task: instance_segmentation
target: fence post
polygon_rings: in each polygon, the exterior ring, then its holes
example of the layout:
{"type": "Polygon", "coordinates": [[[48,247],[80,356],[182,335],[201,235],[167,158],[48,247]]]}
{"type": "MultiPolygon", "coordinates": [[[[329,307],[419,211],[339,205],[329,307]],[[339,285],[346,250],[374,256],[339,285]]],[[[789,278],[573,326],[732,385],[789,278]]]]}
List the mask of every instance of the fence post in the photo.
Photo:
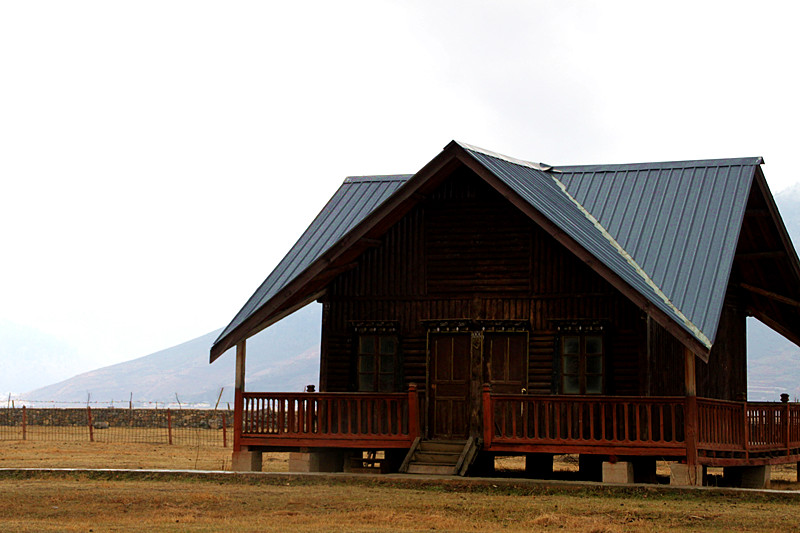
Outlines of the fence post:
{"type": "Polygon", "coordinates": [[[87,405],[87,417],[89,433],[89,438],[90,442],[94,442],[93,427],[93,423],[91,411],[91,407],[87,405]]]}
{"type": "Polygon", "coordinates": [[[27,414],[26,407],[24,404],[22,407],[22,440],[26,440],[27,436],[27,414]]]}
{"type": "Polygon", "coordinates": [[[171,411],[168,407],[167,412],[168,436],[168,444],[172,445],[173,443],[172,432],[172,426],[171,411]]]}
{"type": "Polygon", "coordinates": [[[226,419],[225,414],[222,414],[222,429],[223,443],[223,447],[227,447],[227,432],[226,419]]]}

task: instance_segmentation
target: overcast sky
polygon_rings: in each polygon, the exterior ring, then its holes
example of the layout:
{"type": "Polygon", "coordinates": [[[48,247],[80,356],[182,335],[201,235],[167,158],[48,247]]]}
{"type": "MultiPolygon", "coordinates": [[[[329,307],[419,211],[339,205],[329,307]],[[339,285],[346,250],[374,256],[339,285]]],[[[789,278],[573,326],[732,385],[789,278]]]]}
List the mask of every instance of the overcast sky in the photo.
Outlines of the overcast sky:
{"type": "MultiPolygon", "coordinates": [[[[225,326],[348,175],[416,172],[453,138],[519,158],[552,164],[617,163],[762,155],[773,193],[797,182],[798,126],[798,4],[791,2],[666,2],[470,1],[264,2],[32,0],[0,3],[0,236],[0,327],[30,327],[65,346],[72,373],[145,355],[225,326]]],[[[0,364],[10,366],[14,354],[0,346],[0,364]]]]}

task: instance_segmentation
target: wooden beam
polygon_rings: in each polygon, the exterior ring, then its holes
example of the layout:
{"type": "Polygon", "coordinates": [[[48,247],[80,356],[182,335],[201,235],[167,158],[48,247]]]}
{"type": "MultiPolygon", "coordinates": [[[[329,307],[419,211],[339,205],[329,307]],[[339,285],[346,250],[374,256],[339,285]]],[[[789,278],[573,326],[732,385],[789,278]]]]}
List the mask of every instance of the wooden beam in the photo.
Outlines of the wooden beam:
{"type": "Polygon", "coordinates": [[[735,256],[736,259],[750,260],[754,260],[766,258],[778,258],[786,256],[786,250],[774,250],[772,251],[748,252],[740,253],[736,253],[735,256]]]}
{"type": "Polygon", "coordinates": [[[768,290],[744,283],[740,283],[739,286],[745,290],[771,299],[785,304],[800,308],[800,301],[779,294],[768,290]]]}

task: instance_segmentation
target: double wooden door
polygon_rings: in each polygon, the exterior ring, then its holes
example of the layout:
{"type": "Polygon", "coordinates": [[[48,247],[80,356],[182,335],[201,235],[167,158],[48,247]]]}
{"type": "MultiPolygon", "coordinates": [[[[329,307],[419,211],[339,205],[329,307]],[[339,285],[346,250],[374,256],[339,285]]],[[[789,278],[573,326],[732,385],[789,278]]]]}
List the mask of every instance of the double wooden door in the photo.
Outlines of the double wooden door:
{"type": "Polygon", "coordinates": [[[429,338],[429,383],[428,388],[430,437],[444,439],[462,439],[468,437],[471,429],[480,420],[480,392],[483,383],[490,383],[494,392],[501,393],[518,394],[526,387],[528,362],[527,335],[523,333],[456,332],[431,334],[429,338]]]}

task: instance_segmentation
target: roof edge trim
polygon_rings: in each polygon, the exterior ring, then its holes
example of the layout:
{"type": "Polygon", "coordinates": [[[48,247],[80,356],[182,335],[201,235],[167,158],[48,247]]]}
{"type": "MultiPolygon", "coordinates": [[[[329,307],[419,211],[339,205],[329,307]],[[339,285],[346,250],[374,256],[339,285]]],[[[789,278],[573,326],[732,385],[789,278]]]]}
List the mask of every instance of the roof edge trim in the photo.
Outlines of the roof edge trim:
{"type": "Polygon", "coordinates": [[[711,349],[712,343],[704,333],[682,313],[682,312],[669,298],[632,257],[584,206],[568,192],[566,186],[556,176],[550,176],[556,184],[569,199],[595,227],[602,235],[633,268],[635,271],[658,296],[675,314],[701,343],[707,348],[711,349]]]}

